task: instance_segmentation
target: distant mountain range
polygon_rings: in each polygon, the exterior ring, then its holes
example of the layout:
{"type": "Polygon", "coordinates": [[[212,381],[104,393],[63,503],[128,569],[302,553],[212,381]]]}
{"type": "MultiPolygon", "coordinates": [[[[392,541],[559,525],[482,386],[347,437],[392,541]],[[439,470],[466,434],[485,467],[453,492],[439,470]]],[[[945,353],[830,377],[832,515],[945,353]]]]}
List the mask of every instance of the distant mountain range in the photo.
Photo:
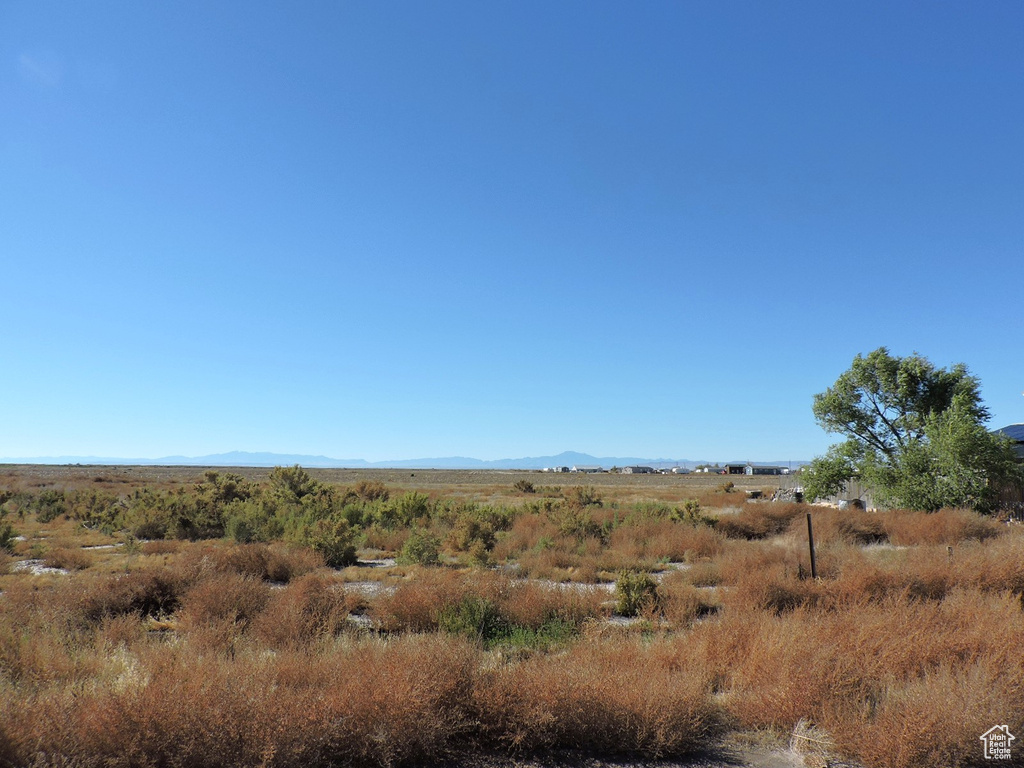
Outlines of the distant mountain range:
{"type": "MultiPolygon", "coordinates": [[[[700,464],[715,463],[706,460],[624,457],[596,457],[583,453],[568,451],[552,456],[528,457],[487,461],[466,457],[427,458],[370,462],[360,459],[337,459],[324,456],[236,451],[196,457],[170,456],[155,459],[78,456],[0,458],[0,463],[23,464],[143,465],[172,466],[265,467],[299,465],[312,468],[402,468],[425,469],[541,469],[550,467],[595,466],[606,468],[642,465],[658,468],[679,466],[691,468],[700,464]]],[[[798,466],[806,461],[787,461],[754,462],[756,463],[798,466]]]]}

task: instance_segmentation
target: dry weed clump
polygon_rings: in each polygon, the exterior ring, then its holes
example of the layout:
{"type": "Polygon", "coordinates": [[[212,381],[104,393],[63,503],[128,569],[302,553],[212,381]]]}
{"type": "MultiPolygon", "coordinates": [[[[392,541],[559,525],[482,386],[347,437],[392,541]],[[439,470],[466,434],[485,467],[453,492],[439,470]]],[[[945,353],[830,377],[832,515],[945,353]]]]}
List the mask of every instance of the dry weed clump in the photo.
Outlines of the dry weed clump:
{"type": "Polygon", "coordinates": [[[26,700],[0,690],[0,743],[13,764],[185,765],[198,767],[272,765],[284,768],[333,765],[396,766],[442,760],[472,735],[472,686],[480,658],[472,646],[452,638],[407,638],[385,644],[365,643],[313,656],[284,654],[274,657],[259,653],[194,656],[185,647],[157,646],[125,667],[123,677],[76,691],[49,688],[26,700]]]}
{"type": "Polygon", "coordinates": [[[815,508],[800,503],[760,502],[745,504],[738,514],[718,517],[716,529],[725,536],[730,538],[751,540],[762,539],[782,534],[787,530],[794,519],[803,516],[815,508]]]}
{"type": "MultiPolygon", "coordinates": [[[[880,544],[888,542],[889,538],[884,519],[880,513],[852,510],[839,510],[828,507],[814,507],[806,509],[812,514],[813,533],[816,545],[823,546],[839,543],[858,545],[880,544]]],[[[788,529],[790,534],[802,540],[806,540],[807,531],[805,514],[792,519],[788,529]]]]}
{"type": "Polygon", "coordinates": [[[371,616],[384,631],[425,632],[436,629],[441,611],[447,606],[457,604],[469,591],[467,580],[456,571],[444,568],[423,568],[417,570],[412,578],[398,585],[393,593],[380,596],[371,607],[371,616]]]}
{"type": "Polygon", "coordinates": [[[979,658],[966,663],[948,662],[911,680],[886,682],[867,707],[844,708],[840,704],[837,714],[831,718],[830,727],[837,744],[848,753],[856,755],[868,765],[892,768],[917,768],[921,766],[962,766],[983,764],[979,736],[997,724],[1008,725],[1012,734],[1024,731],[1024,675],[1019,665],[1009,669],[986,658],[979,658]]]}
{"type": "Polygon", "coordinates": [[[223,573],[202,579],[185,592],[181,599],[181,606],[177,614],[178,627],[197,647],[218,650],[231,650],[253,621],[263,612],[270,600],[270,587],[264,582],[250,576],[244,576],[233,573],[223,573]]]}
{"type": "Polygon", "coordinates": [[[620,560],[612,570],[620,570],[624,568],[649,568],[659,561],[669,561],[682,562],[714,557],[723,551],[723,537],[709,526],[697,526],[665,519],[646,518],[624,524],[614,529],[608,537],[608,551],[620,554],[620,560]]]}
{"type": "Polygon", "coordinates": [[[306,648],[320,640],[332,638],[341,631],[352,608],[359,604],[355,595],[351,597],[340,586],[317,574],[308,574],[293,581],[282,589],[273,592],[265,609],[253,618],[253,633],[261,642],[274,649],[293,649],[306,648]]]}
{"type": "Polygon", "coordinates": [[[474,603],[492,612],[495,619],[511,630],[516,627],[534,631],[555,620],[568,627],[579,627],[585,620],[607,615],[608,592],[596,588],[568,587],[524,581],[489,572],[460,573],[451,569],[421,569],[416,578],[399,585],[392,594],[379,597],[370,607],[371,614],[382,629],[391,632],[426,632],[438,629],[443,617],[451,618],[451,612],[474,603]]]}
{"type": "Polygon", "coordinates": [[[674,572],[666,576],[658,586],[658,604],[662,614],[672,627],[680,628],[688,626],[695,620],[717,613],[721,607],[717,595],[705,589],[699,589],[693,585],[687,574],[680,572],[674,572]]]}
{"type": "Polygon", "coordinates": [[[113,616],[137,615],[141,617],[158,617],[170,615],[177,609],[182,592],[187,586],[187,582],[178,571],[168,568],[160,567],[76,581],[55,592],[55,598],[64,602],[64,611],[67,618],[80,617],[86,624],[93,625],[113,616]]]}
{"type": "Polygon", "coordinates": [[[794,542],[730,541],[725,549],[724,553],[712,561],[722,584],[733,585],[755,573],[765,575],[776,572],[796,571],[800,558],[804,554],[803,550],[797,550],[794,542]]]}
{"type": "Polygon", "coordinates": [[[700,666],[678,656],[673,649],[659,644],[649,648],[637,642],[608,640],[596,643],[586,642],[575,645],[564,654],[533,657],[521,663],[489,670],[474,693],[483,744],[505,750],[532,753],[561,748],[585,748],[601,755],[637,755],[650,759],[682,757],[704,747],[722,728],[721,713],[711,700],[710,677],[700,666]]]}
{"type": "Polygon", "coordinates": [[[558,620],[577,627],[587,620],[605,616],[609,612],[607,607],[608,593],[604,590],[589,586],[563,588],[555,585],[523,581],[509,583],[499,596],[498,605],[500,612],[513,624],[537,631],[550,620],[558,620]]]}
{"type": "Polygon", "coordinates": [[[250,544],[206,545],[189,547],[179,558],[178,568],[196,581],[209,572],[232,573],[271,582],[286,583],[292,579],[322,567],[324,563],[322,556],[312,550],[304,548],[290,548],[280,544],[272,545],[253,543],[250,544]]]}
{"type": "MultiPolygon", "coordinates": [[[[802,718],[821,725],[854,755],[859,754],[852,735],[866,724],[878,721],[880,704],[898,690],[920,690],[913,687],[946,667],[961,669],[982,662],[992,671],[1003,670],[1000,679],[1012,681],[1011,694],[1023,671],[1015,640],[1024,629],[1024,617],[1014,596],[959,589],[940,601],[920,601],[901,594],[881,601],[846,605],[842,611],[818,611],[802,606],[777,617],[765,612],[728,612],[718,621],[696,625],[685,641],[691,653],[706,658],[719,679],[726,707],[743,727],[792,727],[802,718]]],[[[942,699],[931,704],[919,703],[938,723],[952,716],[948,700],[942,699]]],[[[933,733],[900,731],[902,738],[922,744],[933,739],[933,733]]],[[[1005,713],[1022,712],[1023,701],[1001,695],[1005,713]]],[[[988,691],[972,691],[970,697],[989,697],[988,691]]],[[[893,714],[899,709],[893,699],[893,714]]]]}
{"type": "Polygon", "coordinates": [[[141,552],[146,555],[169,555],[178,553],[182,547],[182,541],[173,539],[159,539],[145,542],[141,544],[141,552]]]}
{"type": "Polygon", "coordinates": [[[955,509],[944,509],[934,513],[903,510],[879,513],[891,542],[896,545],[904,546],[927,545],[955,545],[968,541],[976,541],[983,542],[1000,535],[1005,528],[994,520],[969,510],[955,509]]]}
{"type": "Polygon", "coordinates": [[[92,557],[80,548],[66,547],[56,547],[46,552],[43,558],[43,566],[70,571],[77,571],[89,568],[92,564],[92,557]]]}

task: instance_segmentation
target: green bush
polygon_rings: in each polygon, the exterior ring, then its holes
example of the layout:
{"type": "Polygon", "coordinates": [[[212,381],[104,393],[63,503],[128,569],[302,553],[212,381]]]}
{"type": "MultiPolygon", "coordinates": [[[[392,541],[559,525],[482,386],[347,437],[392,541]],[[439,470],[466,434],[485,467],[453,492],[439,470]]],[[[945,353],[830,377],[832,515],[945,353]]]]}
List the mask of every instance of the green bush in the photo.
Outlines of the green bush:
{"type": "Polygon", "coordinates": [[[0,509],[0,551],[13,552],[15,542],[16,534],[11,523],[5,521],[6,513],[0,509]]]}
{"type": "Polygon", "coordinates": [[[48,523],[60,516],[66,514],[67,509],[65,501],[65,495],[63,491],[55,490],[45,490],[38,494],[33,500],[31,507],[36,514],[38,522],[43,523],[48,523]]]}
{"type": "Polygon", "coordinates": [[[648,574],[637,571],[624,571],[619,574],[616,584],[616,613],[626,617],[633,617],[656,606],[658,601],[657,588],[655,583],[648,574]]]}
{"type": "Polygon", "coordinates": [[[414,529],[403,546],[397,558],[397,564],[408,565],[416,564],[426,566],[439,564],[440,560],[439,554],[440,546],[440,540],[423,529],[414,529]]]}
{"type": "Polygon", "coordinates": [[[342,516],[339,515],[310,521],[291,529],[287,538],[292,542],[309,548],[320,554],[328,567],[341,568],[356,564],[357,560],[355,541],[356,534],[342,516]]]}
{"type": "Polygon", "coordinates": [[[700,525],[714,526],[717,522],[717,519],[703,514],[701,508],[699,501],[695,499],[685,499],[681,506],[674,509],[670,516],[673,521],[687,523],[695,526],[700,525]]]}
{"type": "Polygon", "coordinates": [[[575,486],[563,490],[563,497],[568,506],[582,508],[588,506],[602,506],[602,500],[595,490],[592,486],[575,486]]]}
{"type": "Polygon", "coordinates": [[[438,618],[438,628],[445,632],[475,638],[487,644],[508,636],[512,628],[502,615],[495,604],[487,599],[469,595],[463,598],[460,602],[448,606],[441,611],[438,618]]]}
{"type": "Polygon", "coordinates": [[[495,531],[489,522],[472,513],[461,515],[448,537],[448,545],[457,552],[467,552],[481,545],[485,551],[490,551],[496,543],[495,531]]]}

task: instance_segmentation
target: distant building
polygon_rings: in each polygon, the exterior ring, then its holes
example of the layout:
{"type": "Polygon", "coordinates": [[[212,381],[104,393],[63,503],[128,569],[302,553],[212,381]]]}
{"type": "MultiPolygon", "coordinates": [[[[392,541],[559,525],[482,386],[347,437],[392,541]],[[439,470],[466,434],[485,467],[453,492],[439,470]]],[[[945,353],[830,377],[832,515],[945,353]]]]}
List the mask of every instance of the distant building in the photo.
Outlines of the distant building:
{"type": "Polygon", "coordinates": [[[574,465],[569,471],[573,473],[600,473],[604,471],[602,467],[594,465],[574,465]]]}
{"type": "Polygon", "coordinates": [[[726,464],[724,468],[724,474],[734,475],[747,474],[746,469],[748,465],[746,464],[726,464]]]}
{"type": "Polygon", "coordinates": [[[676,474],[689,474],[690,470],[685,467],[681,467],[677,466],[670,469],[671,473],[676,474]]]}
{"type": "Polygon", "coordinates": [[[621,473],[626,474],[654,474],[655,470],[651,467],[645,466],[628,466],[621,469],[621,473]]]}
{"type": "Polygon", "coordinates": [[[790,473],[788,467],[765,465],[759,465],[747,464],[744,470],[744,474],[749,475],[785,475],[790,473]]]}

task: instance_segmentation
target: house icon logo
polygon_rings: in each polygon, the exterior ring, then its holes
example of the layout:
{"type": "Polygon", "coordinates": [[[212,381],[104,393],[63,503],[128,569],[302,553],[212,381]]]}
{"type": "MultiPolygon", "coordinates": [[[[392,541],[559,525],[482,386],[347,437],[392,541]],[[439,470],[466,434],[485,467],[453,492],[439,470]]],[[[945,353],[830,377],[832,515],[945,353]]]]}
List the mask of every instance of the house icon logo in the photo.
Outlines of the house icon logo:
{"type": "Polygon", "coordinates": [[[984,745],[984,759],[989,760],[1011,760],[1011,743],[1015,738],[1010,732],[1006,724],[994,726],[979,737],[984,745]]]}

